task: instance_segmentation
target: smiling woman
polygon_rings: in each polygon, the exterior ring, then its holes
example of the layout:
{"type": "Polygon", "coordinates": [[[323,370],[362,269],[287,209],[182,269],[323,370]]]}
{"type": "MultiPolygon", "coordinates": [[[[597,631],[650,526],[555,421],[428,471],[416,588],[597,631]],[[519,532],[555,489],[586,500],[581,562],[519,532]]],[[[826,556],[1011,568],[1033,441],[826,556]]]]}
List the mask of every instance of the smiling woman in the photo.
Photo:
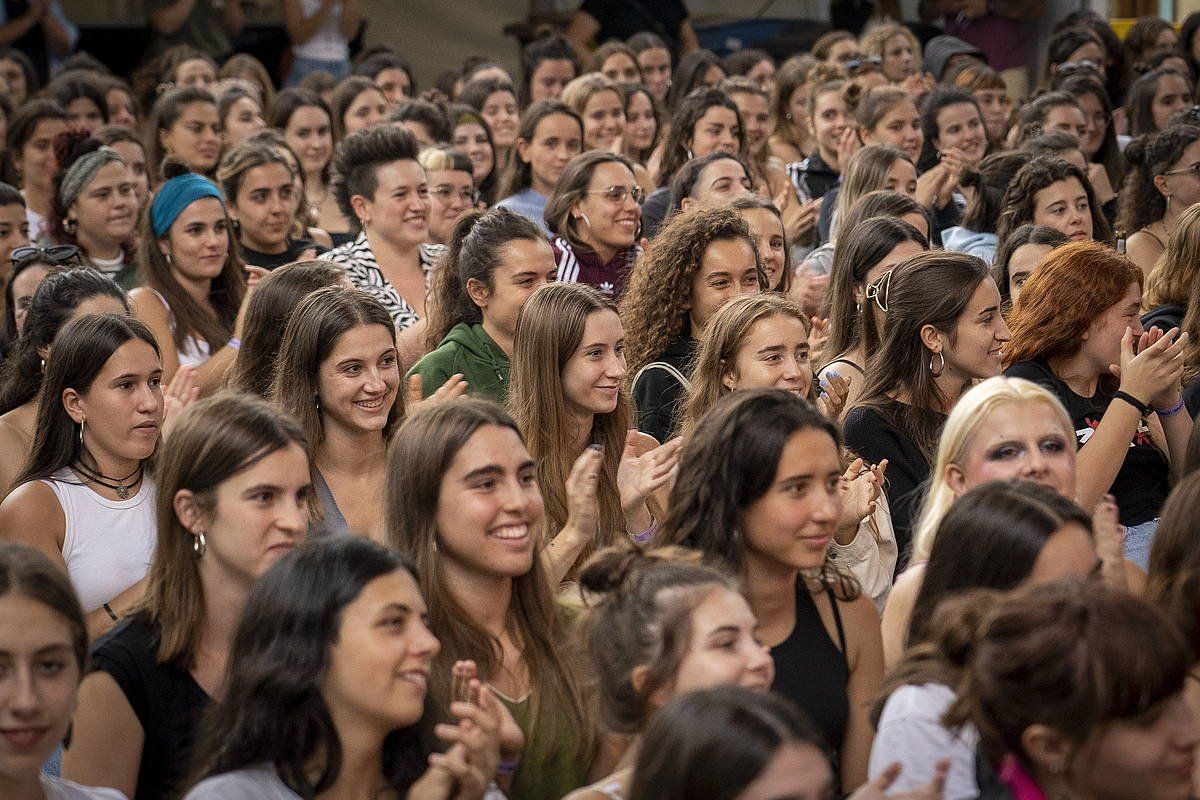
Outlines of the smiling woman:
{"type": "MultiPolygon", "coordinates": [[[[313,507],[310,462],[304,436],[296,424],[260,399],[224,393],[194,404],[180,415],[158,461],[159,488],[155,504],[158,538],[140,609],[97,643],[92,655],[95,669],[83,682],[69,746],[63,753],[63,775],[85,784],[109,786],[140,800],[177,797],[200,712],[220,695],[237,623],[255,581],[305,536],[313,507]]],[[[102,528],[110,537],[121,530],[120,526],[102,528]]]]}

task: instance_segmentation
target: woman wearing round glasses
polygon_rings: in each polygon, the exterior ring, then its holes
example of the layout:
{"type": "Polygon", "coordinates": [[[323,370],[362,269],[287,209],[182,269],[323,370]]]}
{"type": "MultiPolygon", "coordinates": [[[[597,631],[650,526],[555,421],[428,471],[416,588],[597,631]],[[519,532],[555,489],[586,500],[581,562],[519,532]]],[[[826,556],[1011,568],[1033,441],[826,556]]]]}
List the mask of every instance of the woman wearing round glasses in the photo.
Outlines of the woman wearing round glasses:
{"type": "Polygon", "coordinates": [[[417,159],[425,170],[428,179],[431,210],[428,237],[431,242],[449,246],[456,221],[463,213],[474,207],[478,197],[470,158],[463,153],[446,146],[433,146],[422,149],[417,159]]]}
{"type": "Polygon", "coordinates": [[[1188,124],[1175,126],[1156,134],[1149,134],[1132,141],[1124,152],[1130,168],[1121,193],[1116,228],[1128,235],[1126,254],[1147,276],[1166,248],[1166,244],[1182,212],[1194,203],[1200,202],[1200,127],[1188,124]]]}
{"type": "Polygon", "coordinates": [[[590,151],[577,156],[568,164],[547,204],[545,218],[552,235],[552,243],[560,282],[590,284],[608,298],[617,299],[622,294],[628,272],[642,249],[637,244],[640,226],[644,193],[637,183],[632,165],[624,156],[602,151],[590,151]]]}

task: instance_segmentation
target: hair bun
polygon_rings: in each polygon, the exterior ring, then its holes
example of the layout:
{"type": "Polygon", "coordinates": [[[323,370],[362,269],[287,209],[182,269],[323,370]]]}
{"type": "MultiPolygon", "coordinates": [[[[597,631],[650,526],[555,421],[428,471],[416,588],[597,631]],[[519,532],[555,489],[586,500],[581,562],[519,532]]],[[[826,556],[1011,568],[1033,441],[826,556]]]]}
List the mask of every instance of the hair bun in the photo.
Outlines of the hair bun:
{"type": "Polygon", "coordinates": [[[172,155],[165,157],[162,164],[162,173],[164,181],[176,177],[190,173],[192,171],[189,167],[183,160],[176,156],[172,155]]]}
{"type": "Polygon", "coordinates": [[[626,546],[617,546],[606,548],[595,555],[584,567],[580,575],[580,582],[583,588],[589,592],[597,594],[607,594],[620,589],[626,582],[639,562],[646,558],[645,553],[636,545],[631,543],[626,546]]]}
{"type": "Polygon", "coordinates": [[[860,103],[866,94],[866,90],[863,86],[856,82],[851,81],[847,83],[842,93],[842,99],[847,108],[848,113],[852,115],[856,112],[860,103]]]}
{"type": "Polygon", "coordinates": [[[1123,152],[1124,157],[1129,164],[1136,167],[1144,167],[1148,162],[1148,158],[1153,148],[1153,141],[1156,134],[1145,134],[1130,141],[1123,152]]]}

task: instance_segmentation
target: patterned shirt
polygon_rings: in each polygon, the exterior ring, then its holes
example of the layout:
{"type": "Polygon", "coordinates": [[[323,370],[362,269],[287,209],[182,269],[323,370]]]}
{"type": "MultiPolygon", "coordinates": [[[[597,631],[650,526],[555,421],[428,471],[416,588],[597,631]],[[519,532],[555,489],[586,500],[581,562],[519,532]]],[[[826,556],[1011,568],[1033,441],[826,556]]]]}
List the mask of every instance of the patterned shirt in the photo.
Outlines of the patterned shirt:
{"type": "MultiPolygon", "coordinates": [[[[352,285],[378,299],[390,314],[398,331],[410,327],[419,321],[420,317],[388,281],[379,267],[367,238],[366,233],[362,232],[352,241],[320,255],[319,259],[333,261],[343,266],[352,285]]],[[[426,290],[430,285],[434,269],[446,249],[444,245],[422,244],[419,250],[420,264],[425,276],[426,290]]]]}

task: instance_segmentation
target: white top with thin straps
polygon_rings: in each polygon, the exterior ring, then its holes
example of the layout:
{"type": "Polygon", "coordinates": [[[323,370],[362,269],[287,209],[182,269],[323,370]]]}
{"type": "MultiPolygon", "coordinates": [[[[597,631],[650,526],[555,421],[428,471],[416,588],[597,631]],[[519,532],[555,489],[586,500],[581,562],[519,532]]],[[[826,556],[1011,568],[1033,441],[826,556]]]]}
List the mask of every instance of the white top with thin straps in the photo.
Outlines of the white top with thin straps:
{"type": "Polygon", "coordinates": [[[65,531],[62,552],[70,578],[85,612],[92,612],[146,576],[154,552],[156,539],[155,484],[149,475],[144,476],[138,492],[128,500],[111,500],[100,495],[84,484],[73,470],[63,469],[44,482],[53,490],[64,513],[65,531]]]}

